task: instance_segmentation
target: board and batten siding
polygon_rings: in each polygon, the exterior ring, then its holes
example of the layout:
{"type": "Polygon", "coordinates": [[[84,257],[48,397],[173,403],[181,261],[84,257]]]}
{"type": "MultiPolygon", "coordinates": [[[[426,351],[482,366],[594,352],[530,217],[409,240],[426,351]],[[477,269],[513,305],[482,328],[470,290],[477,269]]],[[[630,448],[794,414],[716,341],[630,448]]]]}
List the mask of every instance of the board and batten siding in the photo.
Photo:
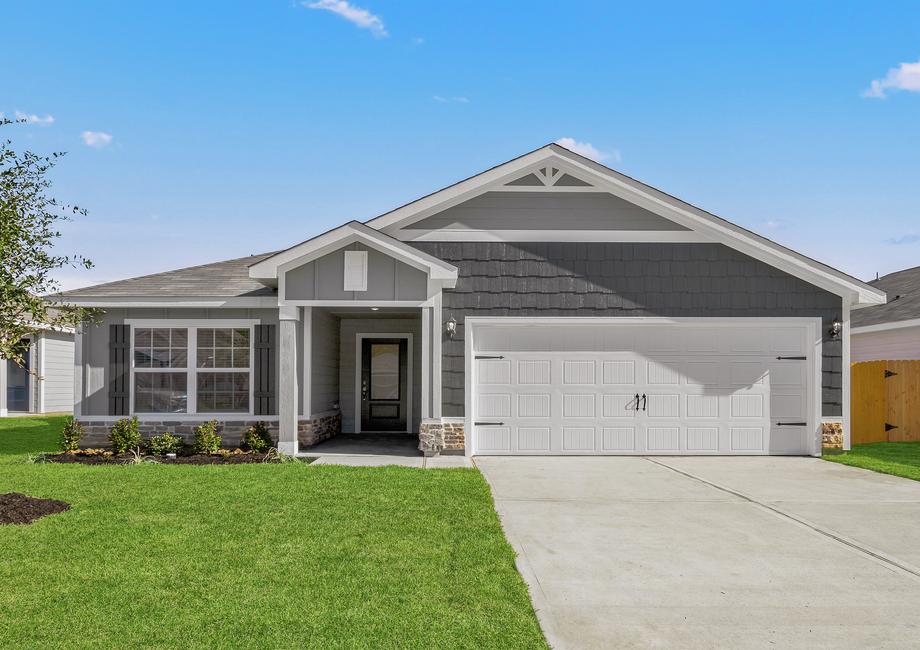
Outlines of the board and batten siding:
{"type": "Polygon", "coordinates": [[[584,192],[574,193],[552,192],[488,192],[415,223],[409,229],[417,230],[553,230],[562,227],[568,230],[678,231],[687,231],[687,228],[607,192],[584,192]]]}
{"type": "MultiPolygon", "coordinates": [[[[101,316],[97,324],[85,326],[82,334],[83,384],[82,406],[81,415],[85,417],[108,415],[109,387],[109,325],[121,325],[128,319],[259,319],[262,324],[278,324],[278,309],[239,309],[147,308],[109,308],[101,316]]],[[[302,374],[302,355],[298,355],[298,372],[302,374]]],[[[302,340],[302,328],[298,328],[298,340],[302,340]]]]}
{"type": "MultiPolygon", "coordinates": [[[[442,407],[444,417],[464,416],[464,320],[466,316],[717,317],[819,317],[823,320],[822,332],[827,332],[833,319],[841,316],[842,298],[719,243],[538,243],[470,242],[411,242],[414,247],[459,267],[458,286],[443,293],[443,317],[451,315],[459,321],[456,337],[443,339],[442,380],[442,407]]],[[[822,346],[822,415],[830,417],[842,414],[842,346],[840,340],[831,340],[825,335],[822,346]]]]}
{"type": "Polygon", "coordinates": [[[863,333],[853,333],[851,337],[851,362],[859,362],[877,360],[920,360],[920,326],[863,333]]]}
{"type": "Polygon", "coordinates": [[[361,243],[355,243],[325,255],[315,260],[289,270],[285,274],[284,296],[286,300],[423,300],[427,298],[427,274],[361,243]],[[367,251],[367,290],[359,292],[344,290],[344,267],[345,251],[367,251]]]}

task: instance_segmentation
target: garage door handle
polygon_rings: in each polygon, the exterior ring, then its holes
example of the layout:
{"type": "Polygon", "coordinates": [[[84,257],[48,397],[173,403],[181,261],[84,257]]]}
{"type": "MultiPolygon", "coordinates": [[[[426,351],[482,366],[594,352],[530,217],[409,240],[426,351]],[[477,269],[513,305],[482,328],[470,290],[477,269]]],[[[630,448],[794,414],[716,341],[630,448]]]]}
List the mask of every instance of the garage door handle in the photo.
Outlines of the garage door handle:
{"type": "Polygon", "coordinates": [[[778,422],[777,421],[776,426],[807,426],[808,422],[778,422]]]}
{"type": "Polygon", "coordinates": [[[476,426],[503,426],[505,422],[484,422],[478,421],[473,423],[476,426]]]}

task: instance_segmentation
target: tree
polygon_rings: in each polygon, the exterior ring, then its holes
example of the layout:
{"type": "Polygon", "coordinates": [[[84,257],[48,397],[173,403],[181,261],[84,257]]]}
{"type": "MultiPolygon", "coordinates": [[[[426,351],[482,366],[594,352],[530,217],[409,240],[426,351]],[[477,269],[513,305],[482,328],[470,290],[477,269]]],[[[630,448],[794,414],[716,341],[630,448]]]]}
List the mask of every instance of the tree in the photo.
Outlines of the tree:
{"type": "MultiPolygon", "coordinates": [[[[86,211],[76,206],[59,203],[47,194],[52,184],[47,175],[64,153],[56,152],[46,157],[28,151],[17,153],[10,139],[0,140],[0,261],[0,359],[11,359],[23,366],[27,348],[22,339],[38,330],[38,326],[65,327],[75,326],[92,315],[88,310],[65,303],[50,303],[41,296],[58,292],[59,286],[52,276],[52,272],[65,266],[89,269],[93,264],[85,257],[56,255],[53,250],[56,240],[60,237],[59,224],[76,216],[86,216],[86,211]]],[[[8,127],[16,122],[0,117],[0,127],[8,127]]]]}

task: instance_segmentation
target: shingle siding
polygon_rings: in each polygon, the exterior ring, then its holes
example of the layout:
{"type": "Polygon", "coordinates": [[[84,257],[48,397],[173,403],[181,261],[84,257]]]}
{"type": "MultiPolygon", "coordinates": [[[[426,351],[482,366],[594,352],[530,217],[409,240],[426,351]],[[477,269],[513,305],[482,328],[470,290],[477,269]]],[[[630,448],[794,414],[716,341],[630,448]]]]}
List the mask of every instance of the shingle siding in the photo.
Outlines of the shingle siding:
{"type": "MultiPolygon", "coordinates": [[[[840,297],[721,244],[685,243],[513,243],[491,242],[413,242],[412,246],[457,266],[459,273],[456,289],[444,291],[444,309],[458,320],[457,336],[443,341],[442,382],[443,410],[444,416],[462,416],[464,407],[464,320],[466,316],[657,316],[680,317],[822,317],[825,333],[835,317],[840,318],[842,303],[840,297]]],[[[823,416],[841,415],[841,342],[825,339],[823,343],[823,416]]]]}

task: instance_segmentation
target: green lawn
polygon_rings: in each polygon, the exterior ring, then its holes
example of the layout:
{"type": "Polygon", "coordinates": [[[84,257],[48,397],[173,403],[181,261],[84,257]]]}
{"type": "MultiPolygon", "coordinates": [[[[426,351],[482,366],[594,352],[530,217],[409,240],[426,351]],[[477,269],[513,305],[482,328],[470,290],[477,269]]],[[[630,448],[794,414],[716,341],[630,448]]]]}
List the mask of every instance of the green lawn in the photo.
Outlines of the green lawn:
{"type": "Polygon", "coordinates": [[[153,465],[102,467],[26,463],[27,454],[53,449],[63,418],[0,419],[0,493],[14,491],[71,502],[72,510],[23,526],[0,526],[0,645],[7,647],[123,647],[132,646],[376,648],[389,647],[487,647],[546,648],[522,580],[515,570],[513,552],[502,534],[487,485],[476,470],[421,470],[405,468],[348,468],[300,464],[219,466],[171,466],[153,465]]]}
{"type": "Polygon", "coordinates": [[[851,451],[833,454],[827,454],[823,456],[826,460],[915,480],[920,480],[920,442],[882,442],[869,444],[853,445],[851,451]]]}

